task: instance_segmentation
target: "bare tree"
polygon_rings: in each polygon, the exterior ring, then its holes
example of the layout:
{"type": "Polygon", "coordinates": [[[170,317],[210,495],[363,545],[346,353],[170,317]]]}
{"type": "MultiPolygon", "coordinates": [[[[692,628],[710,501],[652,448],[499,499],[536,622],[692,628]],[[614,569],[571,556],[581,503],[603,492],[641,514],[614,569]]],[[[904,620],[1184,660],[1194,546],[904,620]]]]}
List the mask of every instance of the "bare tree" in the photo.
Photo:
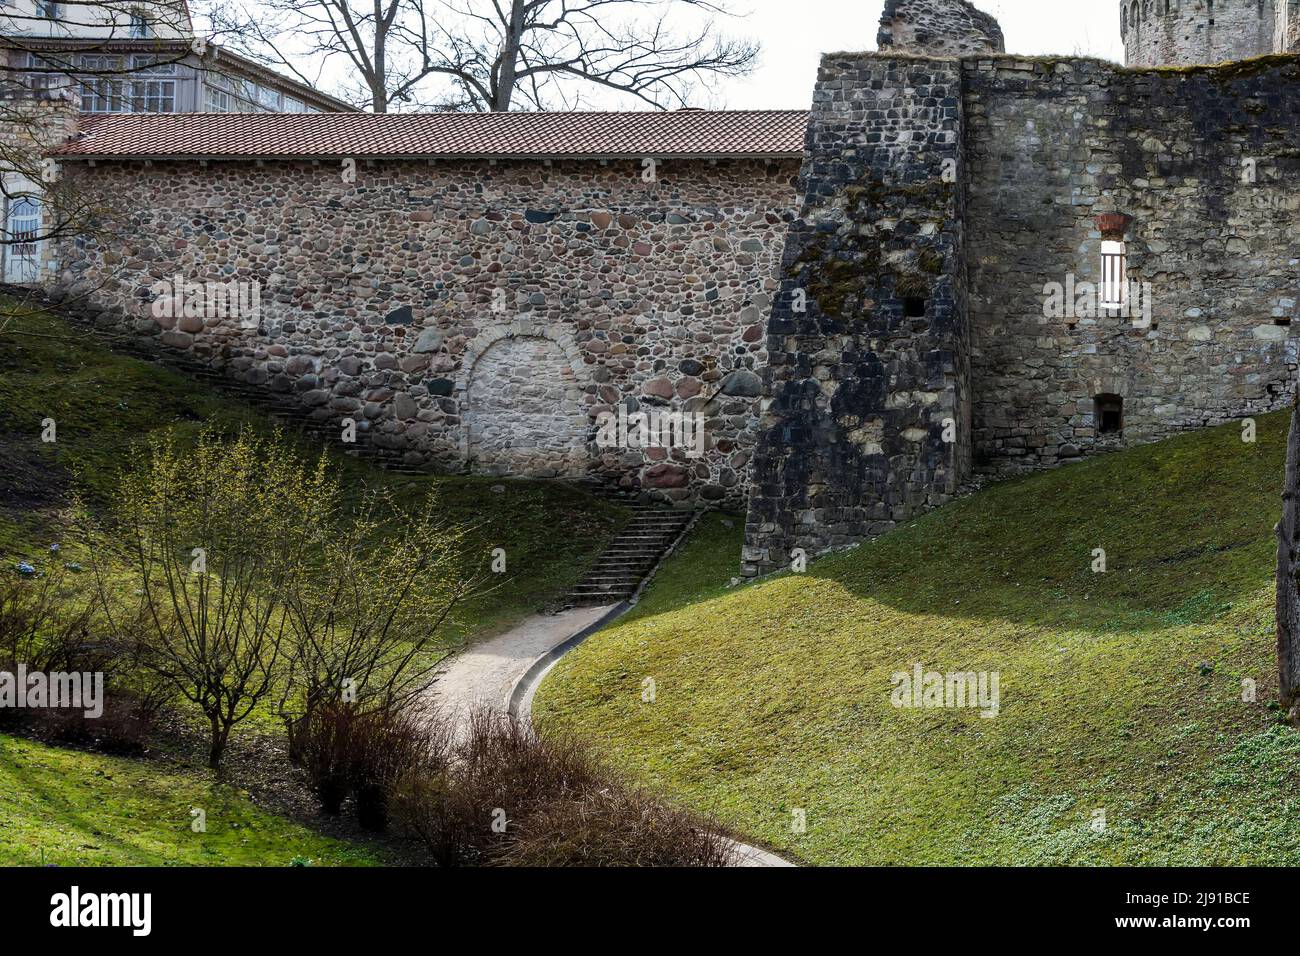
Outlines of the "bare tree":
{"type": "Polygon", "coordinates": [[[1278,539],[1276,581],[1276,630],[1280,704],[1293,723],[1300,715],[1300,567],[1297,562],[1300,558],[1300,388],[1298,388],[1293,408],[1288,438],[1283,493],[1283,511],[1281,520],[1277,527],[1278,539]]]}
{"type": "Polygon", "coordinates": [[[170,437],[154,442],[144,463],[122,476],[113,520],[107,533],[91,530],[90,551],[111,630],[137,640],[143,665],[201,711],[209,725],[209,766],[219,768],[233,727],[247,719],[278,685],[282,650],[290,625],[284,594],[304,565],[306,555],[319,544],[319,527],[311,520],[319,504],[333,496],[321,466],[310,470],[281,443],[243,433],[232,443],[209,431],[188,451],[170,437]]]}
{"type": "Polygon", "coordinates": [[[283,718],[293,752],[319,707],[340,702],[359,713],[400,709],[426,689],[445,646],[444,626],[471,586],[463,543],[469,529],[440,519],[436,498],[428,497],[418,509],[405,509],[380,492],[367,493],[358,504],[345,495],[325,456],[312,467],[278,436],[263,439],[246,431],[230,441],[209,430],[189,449],[170,437],[154,441],[145,460],[122,476],[112,522],[102,531],[84,516],[102,606],[119,641],[135,641],[142,665],[192,704],[209,720],[209,765],[219,767],[233,728],[266,704],[283,718]]]}
{"type": "Polygon", "coordinates": [[[400,710],[429,688],[436,667],[445,655],[444,626],[472,588],[473,579],[464,573],[463,541],[470,528],[437,519],[437,499],[429,496],[418,510],[405,509],[386,495],[373,492],[362,503],[358,513],[340,521],[325,515],[333,528],[285,592],[291,635],[287,648],[287,674],[277,708],[287,732],[291,758],[298,759],[301,735],[323,705],[344,704],[358,712],[400,710]]]}
{"type": "Polygon", "coordinates": [[[292,71],[306,83],[298,56],[314,61],[341,59],[347,67],[350,99],[379,113],[397,108],[469,111],[571,108],[581,106],[583,90],[594,87],[610,90],[661,109],[687,106],[698,88],[718,78],[748,74],[757,62],[758,44],[718,34],[715,17],[731,15],[726,0],[264,0],[253,10],[211,14],[219,30],[254,58],[292,71]],[[666,25],[672,16],[680,20],[673,29],[666,25]]]}

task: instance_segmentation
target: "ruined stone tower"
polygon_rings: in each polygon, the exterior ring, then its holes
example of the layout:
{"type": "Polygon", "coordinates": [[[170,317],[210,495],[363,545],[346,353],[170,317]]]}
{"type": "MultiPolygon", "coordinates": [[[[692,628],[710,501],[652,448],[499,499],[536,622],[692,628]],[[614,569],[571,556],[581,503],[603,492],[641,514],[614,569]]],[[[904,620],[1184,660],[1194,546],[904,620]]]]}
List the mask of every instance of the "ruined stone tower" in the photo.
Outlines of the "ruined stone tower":
{"type": "Polygon", "coordinates": [[[1274,0],[1277,2],[1275,39],[1274,46],[1276,51],[1282,53],[1300,53],[1300,0],[1274,0]]]}
{"type": "Polygon", "coordinates": [[[1276,53],[1300,51],[1300,0],[1125,0],[1121,5],[1121,27],[1128,66],[1148,66],[1213,64],[1276,53]]]}
{"type": "Polygon", "coordinates": [[[977,9],[966,0],[886,0],[877,37],[878,48],[883,52],[914,53],[936,56],[958,56],[982,53],[1005,52],[1004,34],[995,18],[977,9]]]}
{"type": "Polygon", "coordinates": [[[1129,69],[1091,58],[1006,56],[996,24],[959,0],[899,0],[886,5],[877,52],[828,54],[822,61],[809,120],[796,217],[786,236],[781,283],[769,315],[762,415],[752,465],[742,571],[754,576],[875,537],[949,500],[978,480],[1064,465],[1088,456],[1286,407],[1300,364],[1300,235],[1300,56],[1264,56],[1295,42],[1300,11],[1288,0],[1166,0],[1145,0],[1125,9],[1129,61],[1139,65],[1236,61],[1197,69],[1129,69]]]}

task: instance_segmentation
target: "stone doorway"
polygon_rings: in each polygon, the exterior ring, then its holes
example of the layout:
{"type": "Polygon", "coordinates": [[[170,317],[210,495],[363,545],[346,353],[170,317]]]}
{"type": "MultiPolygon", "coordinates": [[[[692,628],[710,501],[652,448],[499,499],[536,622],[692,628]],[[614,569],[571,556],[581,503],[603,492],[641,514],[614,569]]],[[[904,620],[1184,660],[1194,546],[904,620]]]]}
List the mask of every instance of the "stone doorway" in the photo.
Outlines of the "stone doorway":
{"type": "Polygon", "coordinates": [[[505,335],[487,345],[474,362],[469,373],[465,405],[466,458],[470,472],[489,475],[547,478],[578,478],[586,475],[589,458],[587,440],[588,425],[577,375],[561,344],[538,335],[505,335]]]}

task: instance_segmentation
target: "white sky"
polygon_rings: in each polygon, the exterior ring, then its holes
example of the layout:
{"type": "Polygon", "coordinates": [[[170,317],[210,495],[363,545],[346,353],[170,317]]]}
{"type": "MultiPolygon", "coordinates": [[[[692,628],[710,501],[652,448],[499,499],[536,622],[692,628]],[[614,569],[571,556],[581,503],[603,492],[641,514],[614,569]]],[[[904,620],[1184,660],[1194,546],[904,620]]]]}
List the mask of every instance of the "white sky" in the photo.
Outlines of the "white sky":
{"type": "MultiPolygon", "coordinates": [[[[824,52],[872,50],[885,0],[728,0],[737,17],[716,19],[721,32],[758,40],[763,47],[758,69],[747,77],[719,82],[714,94],[698,89],[691,105],[709,108],[756,109],[803,109],[810,105],[819,59],[824,52]]],[[[974,0],[975,5],[998,18],[1006,37],[1008,52],[1029,55],[1051,54],[1088,55],[1123,63],[1119,0],[974,0]]],[[[646,109],[644,102],[583,84],[581,109],[646,109]]],[[[326,92],[335,92],[345,64],[338,58],[323,70],[321,86],[326,92]]],[[[687,8],[677,8],[687,27],[697,22],[687,8]]],[[[314,76],[317,67],[303,62],[304,72],[314,76]]]]}
{"type": "MultiPolygon", "coordinates": [[[[720,85],[718,99],[700,105],[741,109],[776,108],[804,108],[809,107],[819,58],[824,52],[873,49],[884,0],[757,0],[740,0],[736,8],[747,7],[752,13],[727,31],[756,38],[763,44],[762,63],[753,75],[720,85]]],[[[974,0],[974,5],[998,18],[1006,38],[1008,52],[1028,55],[1077,54],[1123,62],[1123,47],[1120,35],[1120,3],[1116,0],[974,0]]]]}

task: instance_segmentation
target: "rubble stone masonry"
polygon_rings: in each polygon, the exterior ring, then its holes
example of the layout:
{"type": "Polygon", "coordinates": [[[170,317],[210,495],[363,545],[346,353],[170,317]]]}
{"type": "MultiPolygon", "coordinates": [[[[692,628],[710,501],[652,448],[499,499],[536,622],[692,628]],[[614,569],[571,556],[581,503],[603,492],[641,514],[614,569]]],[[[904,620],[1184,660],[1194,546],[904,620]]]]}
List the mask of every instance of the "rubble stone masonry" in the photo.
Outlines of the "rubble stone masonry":
{"type": "Polygon", "coordinates": [[[757,416],[759,370],[765,363],[765,326],[794,196],[797,160],[667,160],[649,183],[641,161],[357,161],[355,182],[346,182],[338,162],[177,161],[65,163],[64,178],[92,182],[114,202],[104,231],[117,239],[61,249],[57,295],[89,294],[102,324],[132,329],[250,383],[297,395],[319,420],[354,419],[375,445],[401,450],[410,466],[501,475],[594,478],[677,502],[742,502],[757,416]],[[595,442],[599,415],[621,404],[629,409],[698,412],[706,417],[706,453],[693,458],[683,450],[607,448],[595,442]],[[154,316],[159,281],[259,283],[258,316],[154,316]]]}
{"type": "Polygon", "coordinates": [[[744,558],[750,575],[787,566],[795,547],[813,554],[872,536],[952,495],[970,471],[1003,474],[1059,465],[1093,452],[1284,407],[1296,378],[1300,291],[1300,56],[1273,56],[1215,67],[1132,70],[1092,60],[979,57],[951,60],[864,54],[827,57],[819,79],[801,184],[802,206],[787,246],[784,283],[769,326],[769,405],[757,447],[744,558]],[[1150,288],[1150,318],[1082,307],[1055,317],[1047,306],[1050,285],[1085,289],[1101,282],[1103,238],[1124,242],[1129,281],[1150,288]],[[956,158],[958,183],[945,183],[940,169],[956,158]],[[802,290],[808,312],[791,313],[791,297],[802,290]],[[1104,236],[1101,225],[1121,223],[1119,235],[1104,236]],[[943,422],[959,426],[945,444],[943,422]]]}
{"type": "MultiPolygon", "coordinates": [[[[352,183],[332,163],[302,160],[66,162],[64,176],[113,197],[104,241],[81,238],[56,250],[57,295],[88,295],[100,323],[158,341],[248,382],[294,395],[322,422],[354,419],[378,447],[399,451],[406,465],[499,475],[592,478],[682,505],[748,503],[743,569],[752,575],[788,567],[797,548],[811,555],[868,539],[960,493],[971,478],[1060,466],[1090,454],[1284,407],[1296,382],[1300,304],[1300,56],[1282,53],[1213,66],[1129,68],[1082,58],[1023,58],[990,52],[949,54],[954,41],[998,46],[1000,31],[952,0],[900,0],[885,11],[892,52],[827,55],[819,72],[802,160],[666,160],[648,182],[640,161],[361,160],[352,183]],[[621,410],[703,415],[707,438],[700,458],[685,449],[602,447],[601,416],[621,410]],[[258,317],[155,315],[159,282],[254,282],[262,292],[258,317]]],[[[1296,5],[1220,0],[1213,26],[1254,50],[1267,23],[1291,38],[1296,5]]],[[[1148,16],[1192,17],[1202,1],[1141,2],[1138,29],[1148,16]]],[[[1126,7],[1129,52],[1146,48],[1126,7]]]]}

